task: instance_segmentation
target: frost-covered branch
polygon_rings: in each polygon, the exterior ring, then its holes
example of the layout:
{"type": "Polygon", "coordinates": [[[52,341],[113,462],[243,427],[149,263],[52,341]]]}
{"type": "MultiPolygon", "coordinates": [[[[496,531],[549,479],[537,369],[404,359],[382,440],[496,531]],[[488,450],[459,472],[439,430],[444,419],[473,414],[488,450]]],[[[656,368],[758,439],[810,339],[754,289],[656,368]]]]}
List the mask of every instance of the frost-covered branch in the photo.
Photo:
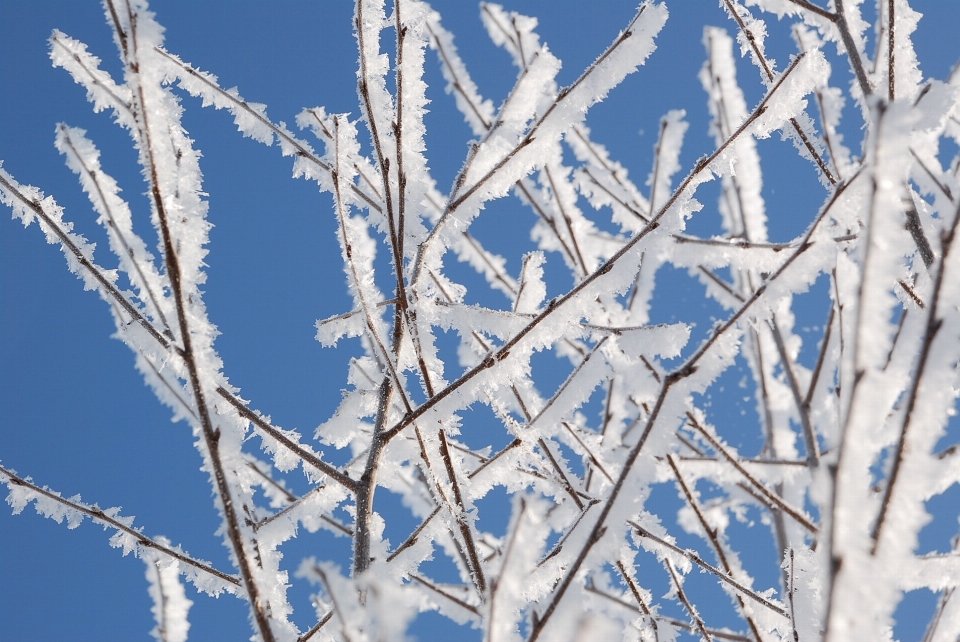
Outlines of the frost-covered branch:
{"type": "Polygon", "coordinates": [[[61,523],[66,518],[70,529],[78,527],[85,516],[107,528],[115,529],[117,533],[111,540],[111,546],[122,548],[125,555],[132,551],[137,551],[138,556],[143,556],[145,551],[155,551],[168,560],[174,560],[195,569],[190,578],[200,589],[218,595],[221,591],[236,592],[241,585],[239,578],[223,572],[202,561],[195,559],[160,540],[148,537],[132,527],[133,519],[120,516],[118,508],[105,509],[83,503],[78,498],[63,498],[59,492],[35,485],[29,478],[24,478],[1,466],[0,471],[9,490],[6,500],[17,514],[32,502],[36,503],[36,511],[61,523]]]}
{"type": "MultiPolygon", "coordinates": [[[[835,0],[827,9],[809,0],[721,0],[731,28],[704,27],[705,60],[698,79],[710,119],[699,123],[699,110],[673,109],[654,121],[656,138],[638,181],[635,158],[615,158],[606,132],[588,127],[591,109],[625,82],[647,83],[641,68],[652,63],[675,2],[644,2],[566,88],[558,80],[563,61],[540,35],[536,19],[486,2],[478,18],[512,74],[497,105],[467,70],[475,51],[460,52],[438,13],[422,0],[356,0],[351,22],[356,46],[356,119],[315,106],[294,115],[303,136],[211,75],[164,48],[163,30],[143,0],[104,0],[123,70],[113,78],[86,45],[57,30],[50,39],[50,56],[131,136],[147,199],[127,201],[88,132],[60,123],[55,143],[86,194],[115,259],[111,270],[53,200],[0,169],[0,198],[26,226],[35,221],[86,287],[100,294],[147,384],[193,434],[236,577],[188,555],[162,538],[148,538],[118,513],[68,499],[0,467],[15,513],[32,501],[42,513],[75,524],[85,516],[116,532],[111,542],[144,558],[158,640],[183,641],[191,625],[180,573],[207,592],[227,590],[247,599],[255,637],[263,641],[401,640],[416,630],[418,614],[432,611],[495,642],[592,639],[831,640],[890,638],[905,591],[930,590],[938,595],[926,640],[952,639],[960,628],[958,552],[920,548],[921,530],[947,513],[933,502],[960,480],[954,420],[960,357],[960,256],[955,250],[959,161],[960,101],[957,79],[923,79],[912,42],[919,17],[904,0],[879,1],[871,38],[860,2],[835,0]],[[341,393],[313,434],[280,427],[282,412],[251,400],[228,380],[204,297],[209,229],[199,153],[182,113],[200,103],[227,112],[243,135],[291,157],[293,176],[313,182],[339,248],[346,310],[321,295],[315,328],[317,342],[348,355],[344,384],[324,365],[322,383],[341,393]],[[428,104],[443,99],[428,85],[434,63],[473,138],[455,159],[430,148],[428,104]],[[775,194],[780,165],[757,141],[778,133],[801,157],[816,188],[815,204],[775,194]],[[766,13],[789,22],[791,60],[778,71],[766,13]],[[710,133],[710,147],[680,175],[689,126],[710,133]],[[859,105],[864,141],[857,155],[845,146],[859,134],[840,118],[847,99],[859,105]],[[828,45],[847,58],[854,82],[836,81],[828,45]],[[750,107],[742,70],[751,66],[764,94],[750,107]],[[491,230],[475,223],[496,204],[510,210],[491,230]],[[349,543],[350,557],[311,537],[319,530],[349,543]],[[311,558],[290,560],[294,536],[315,547],[311,558]],[[156,237],[154,250],[139,227],[141,207],[156,237]],[[728,598],[704,608],[704,585],[728,598]],[[294,605],[310,601],[310,614],[294,616],[294,605]],[[438,188],[441,165],[452,183],[438,188]]],[[[338,275],[321,273],[322,288],[333,288],[338,275]]]]}

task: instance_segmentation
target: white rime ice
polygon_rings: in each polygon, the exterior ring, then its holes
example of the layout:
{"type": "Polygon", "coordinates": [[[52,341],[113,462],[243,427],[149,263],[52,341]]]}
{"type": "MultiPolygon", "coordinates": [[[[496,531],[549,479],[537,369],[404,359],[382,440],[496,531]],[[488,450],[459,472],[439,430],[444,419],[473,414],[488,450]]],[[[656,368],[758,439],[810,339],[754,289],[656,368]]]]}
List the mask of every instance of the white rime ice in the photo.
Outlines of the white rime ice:
{"type": "Polygon", "coordinates": [[[183,585],[180,581],[179,563],[165,564],[161,561],[146,557],[146,576],[149,583],[149,592],[154,604],[152,611],[157,625],[150,633],[159,642],[183,642],[187,640],[189,628],[188,614],[193,602],[186,597],[183,585]]]}
{"type": "Polygon", "coordinates": [[[640,186],[586,123],[592,108],[648,61],[669,15],[665,3],[646,2],[568,87],[557,84],[562,62],[537,31],[538,20],[495,4],[480,4],[480,23],[514,65],[514,84],[500,103],[484,97],[438,13],[421,0],[356,0],[353,25],[357,48],[357,107],[353,117],[310,106],[295,116],[301,135],[268,117],[267,109],[164,48],[163,31],[143,0],[104,0],[123,67],[122,79],[109,76],[86,45],[57,30],[50,39],[50,59],[85,89],[95,111],[108,110],[133,139],[157,240],[148,242],[86,131],[60,123],[55,142],[104,228],[118,267],[107,270],[52,197],[0,170],[0,199],[25,226],[35,223],[64,252],[69,270],[107,303],[121,339],[160,401],[189,426],[209,477],[232,570],[214,568],[161,537],[148,537],[120,512],[66,497],[0,465],[14,514],[33,503],[39,513],[75,528],[88,518],[111,532],[110,544],[145,561],[158,641],[186,640],[189,608],[181,577],[208,594],[232,593],[247,602],[255,640],[401,640],[419,613],[434,611],[460,625],[482,629],[487,642],[610,639],[665,642],[691,635],[710,640],[891,640],[905,591],[929,590],[938,597],[924,640],[956,640],[960,632],[960,560],[953,550],[918,553],[919,531],[936,518],[927,504],[960,482],[960,452],[949,429],[960,381],[960,250],[955,247],[960,189],[956,157],[944,167],[941,137],[960,143],[960,72],[943,81],[924,77],[912,43],[920,17],[905,0],[878,1],[871,54],[862,2],[722,0],[730,23],[703,29],[705,61],[698,79],[705,93],[713,147],[690,166],[680,163],[689,110],[663,114],[645,181],[640,186]],[[228,111],[241,134],[291,157],[293,177],[315,182],[334,221],[350,308],[315,323],[320,345],[353,351],[339,408],[309,436],[281,428],[229,383],[203,299],[208,210],[197,151],[180,117],[196,105],[228,111]],[[424,118],[431,97],[425,67],[434,63],[473,137],[451,185],[438,185],[431,173],[424,118]],[[802,212],[764,192],[764,164],[756,140],[776,135],[794,147],[823,188],[818,211],[802,212]],[[471,226],[491,202],[512,195],[512,206],[529,210],[532,252],[508,258],[486,248],[471,226]],[[654,292],[665,267],[678,268],[725,312],[705,331],[654,292]],[[352,560],[331,559],[321,547],[308,560],[283,560],[284,543],[322,530],[351,540],[352,560]],[[801,297],[817,283],[827,285],[817,337],[798,326],[801,297]],[[790,19],[794,54],[779,64],[767,55],[769,18],[790,19]],[[416,519],[414,531],[386,537],[395,514],[374,500],[390,491],[416,519]],[[312,591],[315,624],[303,630],[294,622],[289,590],[312,591]],[[844,143],[844,103],[856,103],[864,137],[857,154],[844,143]],[[767,539],[773,573],[758,574],[742,533],[767,539]],[[772,240],[778,216],[804,217],[805,230],[794,239],[772,240]],[[825,54],[828,46],[848,62],[854,83],[842,91],[825,54]],[[709,238],[694,234],[688,220],[717,213],[721,232],[709,238]],[[717,410],[724,396],[746,398],[751,410],[733,421],[717,410]],[[487,288],[500,292],[499,306],[469,304],[468,294],[487,288]],[[463,283],[446,268],[449,253],[477,273],[463,283]],[[488,532],[490,510],[510,511],[506,531],[488,532]],[[696,602],[710,584],[727,596],[709,609],[696,602]],[[760,83],[762,100],[749,105],[741,83],[760,83]],[[299,469],[309,490],[297,495],[290,480],[299,469]],[[697,190],[716,179],[717,203],[697,190]],[[448,566],[444,581],[433,576],[431,560],[448,566]],[[332,465],[326,455],[346,449],[345,465],[332,465]],[[541,378],[544,351],[556,372],[541,378]],[[510,496],[492,510],[491,492],[510,496]],[[744,390],[724,388],[731,373],[744,390]],[[816,357],[801,359],[806,340],[816,357]]]}

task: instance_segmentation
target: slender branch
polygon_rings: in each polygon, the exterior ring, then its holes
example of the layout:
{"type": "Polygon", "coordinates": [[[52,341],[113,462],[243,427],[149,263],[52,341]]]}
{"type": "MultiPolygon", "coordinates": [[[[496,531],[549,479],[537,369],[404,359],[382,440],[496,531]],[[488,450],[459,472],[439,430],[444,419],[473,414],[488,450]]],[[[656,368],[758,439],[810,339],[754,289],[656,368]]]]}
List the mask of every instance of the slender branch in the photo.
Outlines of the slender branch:
{"type": "Polygon", "coordinates": [[[256,532],[276,520],[281,518],[293,511],[309,498],[325,489],[325,486],[321,485],[313,489],[301,497],[295,499],[290,503],[279,511],[255,523],[253,527],[256,532]]]}
{"type": "MultiPolygon", "coordinates": [[[[710,542],[717,556],[721,568],[726,575],[733,578],[733,573],[719,535],[717,528],[711,526],[706,520],[699,503],[684,479],[673,454],[667,456],[667,460],[682,491],[688,504],[693,510],[707,538],[710,542]]],[[[756,642],[762,642],[759,630],[753,618],[748,612],[742,595],[738,592],[736,596],[740,609],[741,615],[747,621],[756,642]]]]}
{"type": "Polygon", "coordinates": [[[616,566],[624,581],[628,586],[634,598],[637,602],[640,608],[641,613],[648,617],[654,633],[654,641],[659,642],[659,633],[656,621],[649,607],[643,598],[635,581],[621,560],[616,560],[616,566]]]}
{"type": "Polygon", "coordinates": [[[421,523],[410,536],[387,557],[387,563],[391,562],[402,552],[417,542],[422,531],[426,528],[433,518],[439,514],[441,507],[437,506],[430,515],[426,518],[421,523]]]}
{"type": "Polygon", "coordinates": [[[794,594],[796,590],[795,585],[795,551],[791,546],[790,551],[789,582],[789,586],[787,586],[787,594],[790,607],[790,614],[791,624],[794,642],[799,642],[799,635],[797,630],[796,617],[796,611],[794,601],[794,594]]]}
{"type": "Polygon", "coordinates": [[[610,198],[637,218],[645,223],[649,223],[650,217],[642,213],[633,205],[629,204],[622,200],[619,196],[615,194],[601,181],[594,177],[589,167],[584,167],[582,170],[592,183],[604,191],[610,198]]]}
{"type": "Polygon", "coordinates": [[[65,498],[58,494],[45,488],[40,487],[28,480],[21,477],[1,465],[0,471],[6,478],[7,485],[26,488],[59,504],[88,516],[98,522],[115,529],[135,539],[140,546],[146,549],[151,549],[205,573],[234,586],[241,587],[241,580],[235,576],[226,573],[215,568],[209,564],[195,559],[181,552],[164,545],[144,535],[139,531],[125,524],[117,518],[108,514],[96,505],[91,506],[65,498]]]}
{"type": "Polygon", "coordinates": [[[673,239],[678,243],[687,243],[723,247],[733,247],[745,249],[769,249],[775,252],[779,252],[786,249],[793,249],[799,245],[795,242],[780,243],[760,242],[754,241],[744,238],[712,238],[708,239],[691,236],[683,234],[674,234],[673,239]]]}
{"type": "Polygon", "coordinates": [[[104,292],[110,296],[117,304],[153,338],[165,348],[183,356],[183,350],[162,334],[142,312],[121,293],[119,289],[109,280],[102,269],[86,256],[56,220],[45,211],[40,201],[30,199],[5,177],[4,173],[0,173],[0,184],[4,189],[24,206],[30,209],[58,239],[61,244],[97,282],[104,292]]]}
{"type": "Polygon", "coordinates": [[[457,509],[453,514],[458,524],[469,556],[472,574],[481,600],[484,600],[487,589],[487,584],[470,526],[466,519],[466,510],[461,493],[460,487],[449,451],[447,440],[445,433],[441,428],[439,435],[440,451],[453,493],[457,509]]]}
{"type": "MultiPolygon", "coordinates": [[[[870,97],[873,93],[873,89],[866,74],[862,61],[846,19],[843,0],[835,0],[836,12],[830,18],[835,24],[839,31],[851,65],[854,71],[862,93],[865,98],[870,97]]],[[[797,0],[790,0],[793,2],[798,3],[797,0]]]]}
{"type": "Polygon", "coordinates": [[[871,532],[872,543],[871,554],[875,555],[880,544],[882,531],[895,487],[898,481],[901,468],[908,451],[907,440],[917,402],[926,371],[927,361],[933,348],[934,341],[943,322],[942,318],[938,317],[939,312],[938,308],[948,261],[960,220],[960,207],[955,212],[950,228],[943,234],[941,245],[942,256],[930,299],[927,320],[916,368],[910,380],[910,386],[904,406],[905,408],[896,450],[877,520],[871,532]]]}
{"type": "Polygon", "coordinates": [[[770,490],[761,482],[747,471],[738,459],[729,453],[704,427],[699,424],[694,416],[688,412],[687,418],[691,425],[710,443],[711,447],[724,457],[742,476],[750,482],[751,486],[757,490],[768,501],[793,518],[799,524],[812,533],[817,533],[817,528],[813,522],[798,509],[791,506],[775,493],[770,490]]]}
{"type": "Polygon", "coordinates": [[[544,166],[543,170],[549,182],[553,198],[556,203],[566,227],[574,251],[574,255],[570,257],[572,262],[582,270],[582,275],[586,275],[589,271],[583,257],[573,228],[571,219],[564,207],[548,164],[544,166]]]}
{"type": "Polygon", "coordinates": [[[627,521],[629,525],[634,528],[639,535],[656,543],[684,557],[717,577],[722,581],[735,589],[740,593],[780,616],[789,618],[788,612],[784,609],[738,581],[723,571],[711,565],[701,558],[699,554],[693,551],[682,549],[666,540],[655,535],[632,521],[627,521]]]}
{"type": "Polygon", "coordinates": [[[134,255],[125,236],[117,225],[115,218],[106,198],[99,174],[88,166],[77,150],[67,127],[61,124],[59,129],[73,157],[81,167],[83,172],[89,176],[96,190],[99,201],[102,205],[107,224],[114,232],[126,256],[132,264],[146,293],[150,300],[164,329],[164,334],[170,336],[169,324],[163,313],[162,309],[142,270],[139,262],[134,255]]]}
{"type": "Polygon", "coordinates": [[[587,513],[595,504],[599,503],[599,500],[590,500],[582,509],[574,522],[564,533],[549,553],[548,553],[538,562],[537,567],[540,567],[549,560],[561,552],[564,544],[567,540],[582,522],[587,513]]]}
{"type": "Polygon", "coordinates": [[[540,438],[537,443],[547,457],[551,465],[558,476],[562,486],[573,500],[576,504],[578,509],[583,511],[584,507],[583,503],[570,483],[569,480],[552,453],[544,439],[540,438]]]}
{"type": "Polygon", "coordinates": [[[667,569],[671,577],[677,596],[692,619],[694,620],[696,627],[700,632],[706,642],[712,642],[712,638],[707,630],[704,622],[687,597],[683,589],[682,584],[675,571],[673,564],[670,560],[664,560],[664,565],[667,569]]]}
{"type": "Polygon", "coordinates": [[[167,598],[164,591],[163,582],[160,572],[159,562],[152,565],[154,573],[156,571],[156,587],[159,594],[159,604],[157,604],[159,613],[159,619],[157,628],[158,636],[161,642],[168,642],[166,634],[167,620],[167,615],[166,611],[167,603],[167,598]]]}
{"type": "Polygon", "coordinates": [[[49,42],[57,46],[70,56],[74,61],[86,74],[88,78],[87,82],[102,89],[109,94],[113,101],[114,108],[121,108],[129,114],[133,114],[132,107],[129,103],[118,96],[112,87],[108,86],[99,80],[92,71],[78,55],[72,53],[69,49],[63,42],[56,32],[49,42]]]}
{"type": "Polygon", "coordinates": [[[257,413],[249,409],[243,402],[221,386],[216,389],[218,394],[234,407],[240,415],[279,443],[285,448],[294,453],[306,464],[310,465],[339,483],[350,492],[357,492],[357,481],[330,464],[325,462],[305,447],[295,442],[265,420],[257,413]]]}
{"type": "Polygon", "coordinates": [[[917,154],[911,146],[911,154],[927,175],[937,186],[938,188],[951,203],[954,201],[951,190],[938,179],[927,165],[917,154]]]}
{"type": "MultiPolygon", "coordinates": [[[[761,458],[750,458],[740,457],[739,462],[760,465],[786,466],[805,467],[809,464],[803,460],[792,460],[761,458]]],[[[704,462],[716,463],[722,461],[717,458],[698,455],[699,456],[687,456],[681,455],[676,457],[679,461],[696,463],[700,462],[704,462]]],[[[692,446],[689,442],[685,442],[685,445],[692,446]]],[[[678,434],[678,437],[682,436],[678,434]]]]}
{"type": "Polygon", "coordinates": [[[248,460],[247,464],[249,468],[255,472],[266,484],[282,494],[283,494],[288,503],[292,503],[297,501],[297,497],[286,488],[275,480],[268,474],[264,472],[252,461],[248,460]]]}
{"type": "Polygon", "coordinates": [[[910,234],[916,245],[921,258],[927,268],[931,267],[934,261],[934,254],[922,226],[917,209],[912,197],[910,189],[908,185],[904,185],[905,194],[902,200],[907,221],[906,228],[910,234]]]}
{"type": "Polygon", "coordinates": [[[515,438],[513,441],[492,457],[488,458],[483,464],[468,474],[468,479],[472,479],[506,453],[519,446],[524,442],[519,438],[515,438]]]}
{"type": "Polygon", "coordinates": [[[453,80],[452,85],[455,91],[463,98],[465,103],[470,107],[476,117],[488,130],[492,125],[480,112],[478,107],[469,97],[463,87],[451,63],[447,52],[433,30],[429,22],[427,22],[426,26],[433,40],[434,47],[442,58],[444,66],[452,76],[453,80]]]}
{"type": "Polygon", "coordinates": [[[887,5],[887,15],[888,23],[887,28],[888,78],[888,99],[892,102],[895,98],[895,0],[888,0],[887,5]]]}
{"type": "Polygon", "coordinates": [[[474,615],[480,616],[479,610],[474,606],[458,598],[447,593],[426,579],[412,573],[409,577],[432,591],[474,614],[474,615]]]}
{"type": "MultiPolygon", "coordinates": [[[[149,189],[159,224],[164,252],[166,269],[176,309],[184,360],[188,371],[189,380],[200,421],[201,429],[225,520],[227,534],[246,589],[257,626],[265,642],[273,642],[274,638],[269,619],[247,556],[245,543],[227,476],[228,472],[222,462],[219,449],[220,430],[214,427],[194,353],[184,289],[178,256],[169,223],[164,199],[161,193],[155,149],[152,140],[149,117],[154,111],[148,108],[142,84],[137,82],[135,88],[136,116],[140,130],[142,155],[149,180],[149,189]]],[[[120,22],[115,22],[116,31],[131,39],[125,62],[129,73],[139,80],[140,63],[138,56],[136,21],[130,3],[125,1],[131,33],[125,34],[120,22]]],[[[112,7],[115,0],[109,0],[107,4],[112,7]]]]}
{"type": "Polygon", "coordinates": [[[595,455],[577,434],[573,427],[567,422],[565,421],[561,423],[580,446],[586,454],[592,464],[612,483],[613,479],[595,455]]]}
{"type": "Polygon", "coordinates": [[[829,316],[827,320],[817,361],[812,374],[811,379],[803,404],[808,413],[825,360],[830,341],[833,324],[836,313],[836,305],[831,305],[829,316]]]}
{"type": "Polygon", "coordinates": [[[333,609],[325,615],[311,628],[297,638],[297,642],[307,642],[327,624],[332,618],[334,614],[333,609]]]}
{"type": "Polygon", "coordinates": [[[807,452],[808,465],[812,468],[819,466],[820,457],[819,447],[814,429],[809,416],[808,406],[804,402],[792,363],[785,346],[782,334],[776,319],[776,315],[772,315],[769,324],[780,358],[782,367],[785,374],[799,415],[807,452]]]}
{"type": "Polygon", "coordinates": [[[812,3],[808,0],[787,0],[791,3],[813,13],[829,20],[836,23],[837,15],[812,3]]]}

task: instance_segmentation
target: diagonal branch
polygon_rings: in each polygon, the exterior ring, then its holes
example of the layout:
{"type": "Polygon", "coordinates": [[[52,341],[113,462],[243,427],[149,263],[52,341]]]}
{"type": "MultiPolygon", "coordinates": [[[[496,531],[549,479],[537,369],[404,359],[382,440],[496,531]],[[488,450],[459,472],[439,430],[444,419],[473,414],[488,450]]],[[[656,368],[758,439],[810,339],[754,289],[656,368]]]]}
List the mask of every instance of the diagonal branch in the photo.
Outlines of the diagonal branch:
{"type": "Polygon", "coordinates": [[[940,263],[927,312],[928,315],[916,368],[910,379],[910,386],[904,406],[905,410],[892,466],[886,486],[877,521],[871,533],[872,543],[871,554],[875,555],[880,544],[882,531],[895,488],[899,480],[899,473],[909,450],[907,442],[908,433],[913,421],[921,386],[929,384],[924,379],[928,359],[933,349],[934,341],[943,322],[938,309],[943,288],[944,277],[947,270],[947,261],[950,256],[960,219],[960,207],[955,212],[950,228],[943,233],[940,263]]]}
{"type": "MultiPolygon", "coordinates": [[[[737,11],[735,6],[731,0],[723,0],[728,12],[737,24],[740,31],[744,34],[761,66],[767,82],[774,82],[774,73],[766,57],[759,47],[755,37],[746,26],[742,18],[737,11]]],[[[837,181],[821,156],[816,150],[795,116],[788,120],[804,147],[814,160],[820,170],[832,185],[836,185],[837,181]]]]}
{"type": "Polygon", "coordinates": [[[724,457],[750,484],[757,491],[768,501],[787,514],[811,533],[815,534],[818,530],[815,524],[802,511],[791,506],[777,494],[770,490],[759,480],[747,471],[738,458],[731,455],[727,449],[722,446],[718,440],[699,424],[694,416],[688,412],[687,418],[691,425],[704,437],[714,450],[724,457]]]}
{"type": "MultiPolygon", "coordinates": [[[[565,294],[556,300],[495,352],[407,415],[385,433],[385,439],[389,440],[447,397],[461,388],[486,369],[493,367],[500,361],[506,359],[511,349],[518,344],[540,324],[594,283],[598,279],[613,269],[614,265],[660,226],[660,221],[693,183],[735,140],[745,133],[766,110],[770,100],[803,59],[802,53],[782,75],[780,79],[754,111],[734,133],[710,155],[701,159],[693,170],[645,227],[604,263],[565,294]]],[[[804,243],[778,271],[783,272],[797,256],[808,248],[809,238],[830,207],[829,204],[820,214],[808,233],[804,243]]],[[[838,184],[831,201],[831,205],[851,182],[838,184]]],[[[761,286],[746,305],[750,305],[763,294],[766,286],[761,286]]],[[[715,338],[700,348],[700,354],[708,349],[715,338]]],[[[733,325],[739,315],[728,324],[733,325]]]]}
{"type": "MultiPolygon", "coordinates": [[[[699,503],[684,479],[677,463],[675,455],[667,455],[667,460],[682,491],[688,504],[693,510],[707,538],[710,542],[717,556],[721,569],[730,577],[734,576],[727,558],[726,552],[720,538],[717,528],[711,527],[707,521],[699,503]]],[[[762,638],[754,618],[748,612],[742,595],[738,592],[736,596],[740,609],[741,616],[745,618],[754,636],[755,642],[762,642],[762,638]]]]}
{"type": "Polygon", "coordinates": [[[11,488],[15,486],[29,489],[31,491],[70,509],[75,510],[90,517],[95,521],[125,534],[136,540],[141,547],[153,550],[214,577],[235,587],[241,587],[240,579],[219,570],[207,563],[193,558],[184,553],[164,545],[125,524],[120,518],[108,514],[97,506],[85,504],[65,498],[59,494],[38,486],[30,481],[19,476],[12,471],[0,466],[0,471],[6,478],[5,482],[11,488]]]}
{"type": "Polygon", "coordinates": [[[454,517],[458,524],[468,553],[472,573],[481,600],[485,599],[487,584],[470,526],[466,519],[466,511],[459,484],[450,454],[445,433],[441,428],[439,432],[440,451],[453,493],[456,505],[454,517]]]}
{"type": "Polygon", "coordinates": [[[74,241],[71,236],[55,218],[45,210],[42,202],[30,198],[22,192],[19,185],[4,171],[0,168],[0,187],[25,207],[31,210],[58,239],[65,250],[96,280],[102,291],[112,299],[160,345],[183,356],[183,351],[167,337],[160,333],[152,323],[107,277],[104,270],[94,263],[80,248],[74,241]]]}
{"type": "Polygon", "coordinates": [[[241,401],[221,386],[217,388],[217,393],[233,406],[243,418],[249,421],[284,447],[294,453],[304,462],[330,477],[352,492],[356,492],[357,482],[346,474],[330,464],[323,461],[307,447],[296,442],[262,418],[259,413],[252,411],[241,401]]]}
{"type": "Polygon", "coordinates": [[[782,367],[785,374],[799,415],[807,452],[807,460],[810,467],[815,468],[819,465],[820,459],[819,447],[814,429],[810,419],[808,406],[804,401],[792,362],[787,352],[779,325],[776,319],[776,315],[772,315],[769,324],[780,358],[782,367]]]}
{"type": "Polygon", "coordinates": [[[684,557],[717,577],[722,581],[735,589],[740,593],[780,616],[787,618],[789,615],[786,610],[736,580],[728,574],[706,562],[696,552],[683,549],[655,535],[634,522],[628,520],[628,524],[636,530],[637,534],[658,544],[684,557]]]}

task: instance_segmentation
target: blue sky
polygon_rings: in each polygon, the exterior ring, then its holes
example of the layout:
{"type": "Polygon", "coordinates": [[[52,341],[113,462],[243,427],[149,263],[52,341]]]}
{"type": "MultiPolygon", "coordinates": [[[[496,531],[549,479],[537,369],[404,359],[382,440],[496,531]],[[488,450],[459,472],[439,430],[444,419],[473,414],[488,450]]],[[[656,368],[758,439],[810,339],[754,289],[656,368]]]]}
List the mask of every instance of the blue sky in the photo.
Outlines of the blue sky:
{"type": "MultiPolygon", "coordinates": [[[[45,485],[103,507],[120,506],[151,534],[163,534],[192,553],[228,569],[227,553],[213,533],[220,524],[186,424],[174,424],[134,370],[130,351],[115,339],[107,307],[67,272],[60,250],[46,245],[36,227],[25,230],[5,213],[0,214],[0,408],[0,462],[45,485]]],[[[290,179],[290,160],[238,134],[229,117],[184,96],[184,123],[200,148],[212,223],[206,303],[222,335],[216,342],[231,381],[278,425],[308,433],[331,415],[341,396],[350,349],[324,350],[314,339],[314,321],[349,309],[329,198],[306,181],[290,179]]],[[[86,129],[103,151],[104,168],[115,176],[145,221],[144,186],[128,136],[104,113],[94,115],[81,87],[49,63],[46,40],[55,27],[85,42],[113,74],[120,70],[110,30],[97,3],[0,0],[0,160],[20,182],[35,185],[58,200],[78,229],[107,249],[89,204],[53,146],[54,125],[59,122],[86,129]]],[[[322,105],[330,112],[357,112],[351,2],[190,2],[170,0],[151,4],[166,32],[168,49],[240,90],[246,99],[266,103],[272,118],[292,123],[301,108],[322,105]]],[[[145,640],[152,625],[143,564],[107,546],[108,534],[89,522],[72,532],[27,510],[17,518],[0,506],[0,640],[145,640]]],[[[704,24],[734,27],[712,0],[667,2],[672,13],[650,62],[593,111],[587,124],[640,184],[649,170],[660,117],[670,109],[685,108],[691,125],[681,159],[684,169],[714,145],[708,135],[706,99],[696,76],[703,62],[702,29],[704,24]]],[[[531,1],[504,2],[506,8],[540,17],[540,35],[564,63],[559,82],[567,84],[604,49],[635,12],[634,3],[609,0],[590,3],[531,1]]],[[[772,207],[788,208],[771,230],[772,240],[787,240],[802,231],[823,196],[812,171],[776,138],[759,145],[767,165],[764,194],[772,207]]],[[[498,103],[513,83],[514,71],[506,54],[489,43],[472,1],[435,2],[483,94],[498,103]]],[[[443,90],[438,67],[428,53],[427,77],[433,102],[427,120],[429,161],[441,190],[450,184],[472,136],[443,90]]],[[[925,76],[944,79],[960,54],[956,38],[960,6],[943,0],[913,3],[925,15],[915,40],[925,76]]],[[[508,198],[475,224],[477,236],[511,259],[507,267],[516,274],[521,253],[532,247],[521,228],[531,222],[517,201],[508,198]]],[[[192,640],[247,639],[246,605],[228,596],[217,601],[195,597],[192,640]]],[[[309,553],[347,560],[348,542],[323,535],[285,547],[290,569],[309,553]]],[[[716,309],[700,305],[701,290],[687,290],[680,276],[668,309],[707,328],[716,309]]],[[[784,66],[792,49],[781,25],[772,22],[769,52],[784,66]]],[[[708,188],[701,197],[708,207],[694,223],[701,234],[719,231],[719,219],[708,188]]],[[[756,70],[744,62],[739,75],[749,103],[756,104],[763,90],[756,70]]],[[[294,601],[301,629],[312,625],[312,612],[302,590],[294,601]]],[[[847,144],[857,150],[859,116],[847,108],[847,144]]],[[[845,86],[850,77],[845,67],[835,63],[834,84],[845,86]]],[[[424,637],[443,635],[427,620],[418,625],[424,637]]],[[[813,302],[809,326],[820,322],[821,306],[813,302]]],[[[717,412],[740,413],[735,405],[717,412]]]]}

